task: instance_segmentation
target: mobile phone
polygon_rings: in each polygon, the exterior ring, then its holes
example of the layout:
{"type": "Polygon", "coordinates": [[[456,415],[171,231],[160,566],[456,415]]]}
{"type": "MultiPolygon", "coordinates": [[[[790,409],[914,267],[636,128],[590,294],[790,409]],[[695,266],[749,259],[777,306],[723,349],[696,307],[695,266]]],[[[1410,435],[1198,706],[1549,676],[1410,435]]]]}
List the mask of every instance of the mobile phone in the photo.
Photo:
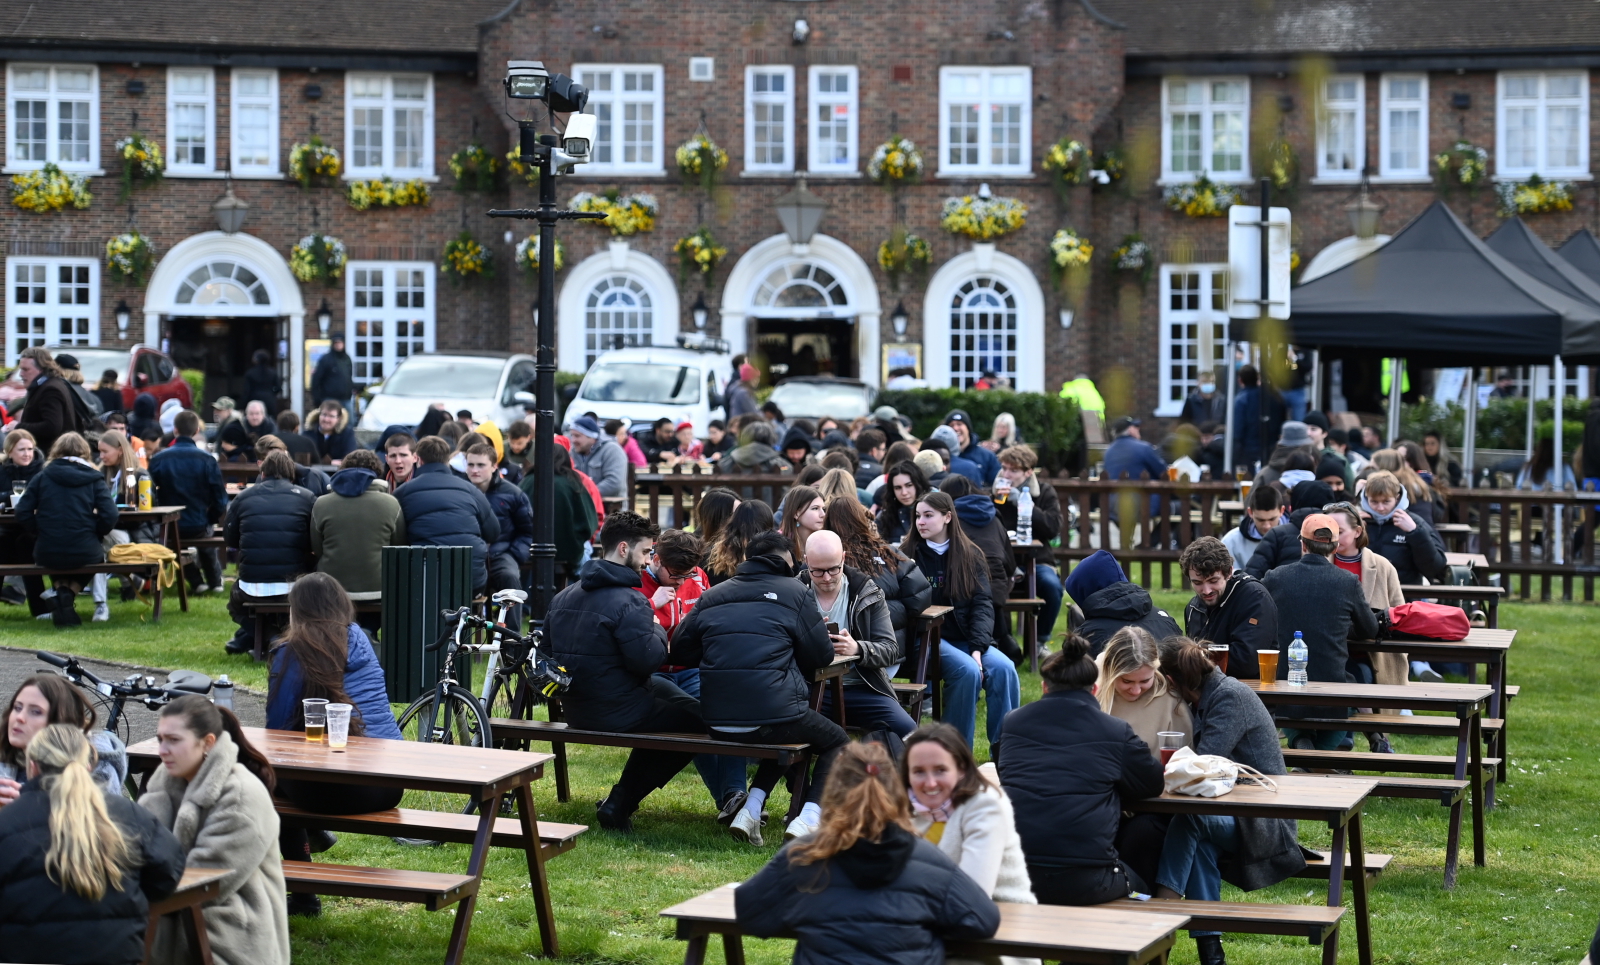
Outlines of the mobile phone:
{"type": "Polygon", "coordinates": [[[839,625],[834,622],[828,622],[826,626],[828,634],[837,634],[839,631],[839,625]]]}

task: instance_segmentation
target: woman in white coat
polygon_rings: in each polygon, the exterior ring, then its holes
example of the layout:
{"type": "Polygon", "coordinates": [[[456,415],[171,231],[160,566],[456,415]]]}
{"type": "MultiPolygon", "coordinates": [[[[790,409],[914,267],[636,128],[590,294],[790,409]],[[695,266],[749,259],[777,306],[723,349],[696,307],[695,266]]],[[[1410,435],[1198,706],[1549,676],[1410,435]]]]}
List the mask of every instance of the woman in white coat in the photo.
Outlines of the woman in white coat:
{"type": "MultiPolygon", "coordinates": [[[[901,766],[913,808],[913,830],[935,845],[996,902],[1036,904],[1010,802],[1006,794],[980,771],[971,751],[956,728],[946,723],[924,724],[905,739],[905,753],[901,766]]],[[[1038,960],[998,957],[983,960],[1004,965],[1037,965],[1038,960]]],[[[949,963],[966,963],[972,960],[949,958],[949,963]]]]}
{"type": "MultiPolygon", "coordinates": [[[[215,965],[289,965],[290,953],[285,882],[278,845],[280,824],[270,793],[275,780],[269,761],[246,740],[232,712],[215,706],[204,697],[193,695],[174,700],[163,708],[156,728],[162,767],[156,771],[139,803],[174,833],[187,855],[188,866],[232,869],[222,881],[219,896],[201,906],[215,965]]],[[[183,930],[169,917],[162,920],[149,961],[157,963],[187,963],[195,959],[183,930]]]]}

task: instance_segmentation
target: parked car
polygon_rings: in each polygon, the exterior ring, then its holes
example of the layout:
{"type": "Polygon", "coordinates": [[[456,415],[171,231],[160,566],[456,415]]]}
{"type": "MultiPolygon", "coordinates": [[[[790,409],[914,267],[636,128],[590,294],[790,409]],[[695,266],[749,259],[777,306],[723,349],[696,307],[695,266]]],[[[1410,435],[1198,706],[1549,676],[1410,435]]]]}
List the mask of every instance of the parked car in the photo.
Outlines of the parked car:
{"type": "Polygon", "coordinates": [[[784,413],[785,419],[798,417],[816,419],[826,416],[846,422],[858,417],[868,416],[872,411],[877,389],[861,381],[830,376],[799,376],[779,382],[769,398],[784,413]]]}
{"type": "Polygon", "coordinates": [[[731,377],[731,356],[724,341],[685,334],[679,338],[680,347],[651,346],[618,349],[598,355],[566,410],[567,421],[585,412],[594,412],[601,421],[626,418],[635,424],[648,424],[664,417],[677,422],[690,421],[697,436],[704,436],[712,419],[721,418],[724,402],[721,388],[731,377]]]}
{"type": "Polygon", "coordinates": [[[475,423],[494,422],[503,429],[525,416],[524,401],[531,403],[535,377],[535,360],[531,355],[490,352],[442,351],[411,356],[398,365],[387,378],[364,391],[358,430],[380,431],[390,425],[417,425],[434,403],[442,403],[452,415],[463,409],[470,410],[475,423]]]}
{"type": "MultiPolygon", "coordinates": [[[[150,392],[157,399],[158,407],[168,399],[176,399],[186,408],[192,407],[192,393],[188,382],[184,380],[177,366],[168,355],[148,346],[139,345],[129,350],[71,346],[56,346],[51,349],[53,354],[69,353],[79,360],[86,387],[93,389],[106,369],[113,369],[120,373],[119,385],[122,395],[122,410],[131,411],[136,396],[142,392],[150,392]]],[[[12,401],[26,396],[26,388],[14,368],[0,384],[0,402],[9,408],[12,401]]]]}

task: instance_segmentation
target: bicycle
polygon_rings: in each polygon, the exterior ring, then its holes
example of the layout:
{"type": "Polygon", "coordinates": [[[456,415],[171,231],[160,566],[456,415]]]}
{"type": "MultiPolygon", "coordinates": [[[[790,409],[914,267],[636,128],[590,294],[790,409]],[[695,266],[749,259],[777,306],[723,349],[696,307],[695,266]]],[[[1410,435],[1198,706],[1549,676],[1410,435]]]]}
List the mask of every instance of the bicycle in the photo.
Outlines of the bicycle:
{"type": "MultiPolygon", "coordinates": [[[[481,647],[462,639],[462,632],[471,625],[469,607],[442,611],[445,624],[438,639],[424,649],[429,652],[446,649],[435,686],[416,697],[396,720],[403,739],[438,744],[487,748],[492,746],[489,718],[477,696],[457,679],[455,663],[458,656],[475,654],[481,647]]],[[[467,813],[474,803],[459,794],[413,790],[406,794],[407,805],[428,810],[467,813]]]]}
{"type": "Polygon", "coordinates": [[[499,620],[492,624],[477,617],[470,618],[472,625],[497,641],[483,648],[488,654],[481,700],[491,719],[531,719],[535,707],[567,689],[571,681],[565,670],[542,656],[543,630],[537,629],[521,637],[504,625],[507,609],[524,601],[527,595],[521,590],[505,590],[496,594],[493,600],[501,605],[499,620]]]}
{"type": "Polygon", "coordinates": [[[158,711],[174,698],[195,694],[204,695],[211,693],[213,682],[209,676],[195,671],[177,670],[169,672],[165,685],[158,685],[154,677],[148,675],[132,674],[119,683],[106,681],[80,665],[76,658],[45,651],[36,651],[36,658],[59,669],[64,677],[89,694],[98,714],[104,717],[106,730],[112,732],[125,744],[129,743],[129,725],[123,709],[130,700],[142,703],[151,711],[158,711]]]}

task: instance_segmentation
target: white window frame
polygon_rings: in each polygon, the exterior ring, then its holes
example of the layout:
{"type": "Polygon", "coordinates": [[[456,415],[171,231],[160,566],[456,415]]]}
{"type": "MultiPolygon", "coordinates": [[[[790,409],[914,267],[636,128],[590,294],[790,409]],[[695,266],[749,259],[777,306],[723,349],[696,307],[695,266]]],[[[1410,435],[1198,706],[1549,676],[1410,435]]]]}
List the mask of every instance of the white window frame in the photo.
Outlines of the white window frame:
{"type": "Polygon", "coordinates": [[[744,110],[745,116],[745,142],[744,171],[748,173],[785,173],[794,171],[796,160],[795,89],[794,68],[789,65],[746,65],[744,110]],[[779,162],[755,162],[756,106],[759,104],[783,106],[786,110],[783,122],[784,158],[779,162]],[[754,92],[755,79],[758,74],[783,76],[785,90],[780,94],[754,92]]]}
{"type": "Polygon", "coordinates": [[[1161,417],[1179,416],[1190,393],[1197,385],[1198,379],[1189,377],[1188,368],[1193,364],[1196,377],[1204,367],[1199,355],[1199,325],[1210,324],[1214,326],[1212,344],[1213,368],[1224,364],[1226,353],[1226,335],[1229,323],[1226,288],[1229,271],[1228,264],[1169,264],[1160,266],[1158,373],[1159,377],[1158,402],[1154,415],[1161,417]],[[1173,278],[1180,275],[1199,275],[1195,309],[1172,307],[1173,278]],[[1175,341],[1171,330],[1174,325],[1185,326],[1184,335],[1175,341]],[[1191,325],[1197,326],[1194,337],[1190,338],[1187,328],[1191,325]],[[1181,373],[1174,373],[1174,367],[1182,369],[1181,373]],[[1174,359],[1174,351],[1181,353],[1174,359]]]}
{"type": "Polygon", "coordinates": [[[1387,73],[1380,76],[1380,102],[1379,141],[1380,153],[1379,176],[1388,179],[1426,180],[1430,179],[1429,124],[1428,98],[1429,94],[1428,76],[1424,73],[1387,73]],[[1410,168],[1395,167],[1391,163],[1391,111],[1419,111],[1418,166],[1410,168]],[[1419,82],[1419,96],[1415,101],[1408,99],[1396,101],[1391,97],[1390,81],[1413,80],[1419,82]]]}
{"type": "Polygon", "coordinates": [[[1032,173],[1032,136],[1031,125],[1032,87],[1031,67],[1021,66],[999,67],[967,66],[940,67],[939,124],[939,175],[949,177],[964,177],[976,175],[1007,177],[1029,177],[1032,173]],[[1020,162],[1016,164],[996,164],[992,162],[993,138],[989,113],[998,102],[992,98],[991,79],[997,76],[1022,76],[1024,90],[1020,100],[1020,162]],[[950,89],[949,79],[953,74],[979,74],[978,124],[979,128],[978,153],[979,161],[976,165],[951,162],[948,111],[951,103],[968,103],[968,98],[955,98],[950,89]]]}
{"type": "Polygon", "coordinates": [[[1496,98],[1496,149],[1494,153],[1497,177],[1520,180],[1537,173],[1542,177],[1587,180],[1591,178],[1589,167],[1589,81],[1587,71],[1502,71],[1497,75],[1496,98]],[[1549,108],[1553,106],[1578,106],[1578,164],[1569,166],[1555,166],[1548,163],[1549,141],[1549,108]],[[1536,160],[1533,166],[1512,166],[1508,163],[1506,109],[1535,104],[1537,112],[1536,139],[1536,160]],[[1507,102],[1506,81],[1513,77],[1537,77],[1539,93],[1534,101],[1523,99],[1507,102]],[[1547,94],[1550,77],[1559,75],[1576,77],[1579,81],[1579,92],[1576,96],[1553,99],[1547,94]]]}
{"type": "Polygon", "coordinates": [[[436,180],[434,154],[434,87],[432,74],[394,72],[352,72],[346,74],[344,180],[360,180],[388,176],[398,179],[436,180]],[[410,102],[397,102],[393,95],[394,80],[403,79],[419,79],[424,82],[422,148],[421,164],[416,167],[399,167],[394,161],[396,141],[394,111],[410,102]],[[355,167],[353,112],[358,109],[369,109],[381,107],[383,128],[382,164],[355,167]],[[353,93],[357,79],[382,78],[384,93],[379,97],[365,96],[358,98],[353,93]]]}
{"type": "Polygon", "coordinates": [[[688,80],[695,82],[711,82],[715,80],[715,57],[697,57],[689,58],[689,67],[688,80]]]}
{"type": "Polygon", "coordinates": [[[1186,77],[1163,77],[1161,88],[1162,123],[1161,142],[1162,184],[1190,183],[1203,173],[1211,181],[1221,183],[1248,183],[1251,179],[1250,128],[1251,118],[1251,89],[1249,76],[1186,77]],[[1211,85],[1216,83],[1237,83],[1243,85],[1243,100],[1239,106],[1227,105],[1225,112],[1240,114],[1243,141],[1241,147],[1241,170],[1234,172],[1219,172],[1211,169],[1209,161],[1214,160],[1213,121],[1216,114],[1224,112],[1213,106],[1211,99],[1211,85]],[[1197,113],[1201,114],[1200,145],[1201,169],[1197,171],[1174,171],[1172,164],[1171,150],[1172,118],[1174,113],[1197,113]],[[1170,100],[1170,84],[1175,83],[1200,83],[1206,92],[1204,104],[1175,107],[1170,100]]]}
{"type": "Polygon", "coordinates": [[[860,107],[859,72],[856,66],[813,66],[809,68],[807,115],[809,168],[812,173],[837,175],[858,173],[859,163],[859,119],[860,107]],[[847,156],[843,162],[830,161],[820,156],[823,145],[821,134],[821,123],[817,115],[818,108],[825,105],[835,107],[842,106],[847,109],[847,156]],[[845,94],[820,91],[821,79],[824,75],[847,77],[849,88],[845,94]]]}
{"type": "Polygon", "coordinates": [[[51,257],[13,256],[5,259],[5,363],[8,367],[14,365],[19,354],[17,342],[22,335],[17,329],[18,318],[45,316],[45,330],[41,338],[30,343],[54,347],[62,344],[60,324],[62,318],[87,319],[86,331],[65,345],[96,346],[100,344],[100,263],[98,259],[51,257]],[[44,266],[46,300],[42,305],[31,301],[19,304],[17,300],[18,279],[16,274],[19,265],[44,266]],[[64,306],[59,299],[60,284],[58,271],[63,267],[88,269],[88,303],[71,302],[64,306]],[[86,337],[88,341],[78,341],[79,337],[86,337]]]}
{"type": "Polygon", "coordinates": [[[415,353],[411,351],[402,356],[397,351],[396,324],[420,320],[426,326],[422,338],[423,346],[420,351],[434,352],[437,344],[438,315],[436,266],[430,262],[392,261],[351,261],[345,269],[346,317],[346,342],[353,350],[358,322],[378,321],[383,323],[381,362],[383,366],[382,376],[357,375],[355,365],[356,353],[352,350],[352,378],[359,385],[370,385],[388,377],[403,360],[415,353]],[[423,272],[425,304],[421,310],[397,307],[397,272],[423,272]],[[356,279],[358,271],[382,271],[384,306],[376,307],[356,307],[356,279]]]}
{"type": "Polygon", "coordinates": [[[250,178],[281,178],[279,134],[279,80],[277,69],[237,68],[232,71],[230,82],[230,169],[233,177],[250,178]],[[267,107],[268,127],[268,162],[263,165],[244,164],[240,161],[238,151],[240,106],[258,105],[267,107]],[[269,93],[264,96],[239,94],[240,78],[245,75],[266,75],[269,79],[269,93]]]}
{"type": "Polygon", "coordinates": [[[168,67],[166,109],[167,110],[165,173],[169,176],[211,176],[217,171],[216,91],[215,71],[210,68],[168,67]],[[185,106],[200,105],[205,111],[204,131],[207,160],[199,164],[178,162],[176,122],[176,109],[180,104],[185,106]],[[177,94],[175,81],[180,76],[202,76],[205,80],[205,91],[203,95],[177,94]]]}
{"type": "Polygon", "coordinates": [[[633,272],[624,270],[606,273],[588,284],[582,292],[583,305],[581,323],[582,329],[583,356],[586,368],[591,367],[598,356],[617,347],[646,347],[663,344],[655,341],[661,301],[648,280],[633,272]],[[612,335],[626,333],[633,339],[619,346],[601,343],[599,329],[591,327],[591,317],[603,311],[614,312],[618,310],[589,305],[590,300],[603,293],[602,288],[607,292],[620,288],[628,290],[631,297],[641,297],[649,303],[636,309],[642,323],[629,330],[610,329],[612,335]],[[591,349],[589,342],[591,336],[595,338],[595,344],[591,349]]]}
{"type": "Polygon", "coordinates": [[[611,91],[597,91],[592,86],[585,113],[596,114],[595,107],[601,103],[611,104],[610,137],[609,141],[612,161],[608,163],[590,162],[577,168],[577,173],[587,175],[608,174],[665,175],[665,129],[664,70],[663,65],[639,63],[580,63],[573,65],[571,76],[581,81],[584,73],[610,72],[611,76],[611,91]],[[651,141],[654,160],[647,162],[628,162],[624,160],[624,108],[629,104],[653,104],[653,137],[651,141]],[[649,73],[653,78],[651,92],[623,91],[623,73],[649,73]]]}
{"type": "Polygon", "coordinates": [[[100,97],[98,68],[94,65],[14,62],[7,65],[6,136],[6,164],[0,172],[9,173],[37,170],[52,161],[65,172],[95,175],[102,175],[100,148],[100,97]],[[72,96],[64,98],[56,85],[56,71],[63,70],[86,70],[90,73],[89,106],[89,157],[87,161],[60,161],[59,132],[59,105],[63,99],[78,101],[84,99],[75,92],[71,92],[72,96]],[[17,160],[16,129],[12,121],[17,115],[15,104],[16,99],[35,100],[41,99],[41,92],[17,90],[14,76],[17,70],[45,69],[49,72],[49,88],[42,96],[50,105],[47,109],[47,160],[17,160]]]}
{"type": "Polygon", "coordinates": [[[1359,181],[1366,166],[1365,87],[1365,75],[1329,75],[1318,84],[1317,111],[1317,179],[1324,181],[1359,181]],[[1343,169],[1327,166],[1328,128],[1331,112],[1336,111],[1354,111],[1353,125],[1354,141],[1351,169],[1343,169]],[[1336,83],[1354,83],[1354,97],[1335,102],[1328,99],[1329,85],[1336,83]]]}

